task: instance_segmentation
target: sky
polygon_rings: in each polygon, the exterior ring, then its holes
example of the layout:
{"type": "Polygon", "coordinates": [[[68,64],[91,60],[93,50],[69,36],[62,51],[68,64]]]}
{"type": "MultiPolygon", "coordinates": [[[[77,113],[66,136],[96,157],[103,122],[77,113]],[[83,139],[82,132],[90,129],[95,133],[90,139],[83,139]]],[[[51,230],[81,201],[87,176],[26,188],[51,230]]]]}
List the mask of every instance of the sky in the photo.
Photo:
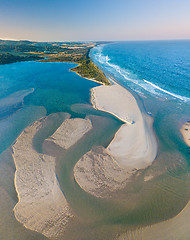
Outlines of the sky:
{"type": "Polygon", "coordinates": [[[148,40],[175,39],[190,39],[190,0],[66,0],[0,0],[0,39],[22,39],[40,41],[70,41],[109,40],[107,41],[148,40]]]}

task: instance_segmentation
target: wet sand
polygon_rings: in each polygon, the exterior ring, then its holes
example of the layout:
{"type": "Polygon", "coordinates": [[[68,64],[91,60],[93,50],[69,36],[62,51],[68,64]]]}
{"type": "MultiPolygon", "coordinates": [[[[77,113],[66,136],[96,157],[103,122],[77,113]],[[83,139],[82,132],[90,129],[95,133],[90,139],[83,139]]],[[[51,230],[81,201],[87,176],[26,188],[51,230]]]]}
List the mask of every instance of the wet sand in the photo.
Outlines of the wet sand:
{"type": "Polygon", "coordinates": [[[14,209],[15,216],[19,222],[23,223],[25,227],[43,234],[48,237],[53,238],[57,237],[62,234],[61,229],[63,230],[66,224],[72,216],[72,214],[67,202],[59,187],[55,172],[55,159],[52,157],[47,155],[39,154],[32,148],[32,140],[38,129],[40,128],[41,122],[37,121],[22,132],[22,134],[17,138],[16,142],[13,146],[13,156],[16,168],[15,179],[15,186],[19,200],[14,209]]]}
{"type": "Polygon", "coordinates": [[[74,175],[76,180],[80,187],[89,193],[97,197],[104,198],[109,198],[112,193],[125,187],[128,179],[129,179],[133,172],[126,169],[121,168],[118,164],[105,148],[101,147],[97,147],[90,151],[85,154],[77,163],[74,168],[74,175]]]}
{"type": "Polygon", "coordinates": [[[36,232],[31,231],[25,228],[22,224],[17,221],[12,210],[17,202],[18,201],[17,196],[14,186],[13,182],[14,184],[15,165],[12,156],[11,152],[8,148],[7,150],[3,152],[0,156],[0,210],[1,208],[0,215],[0,239],[4,240],[8,240],[12,239],[17,240],[43,240],[47,239],[46,237],[36,232]]]}

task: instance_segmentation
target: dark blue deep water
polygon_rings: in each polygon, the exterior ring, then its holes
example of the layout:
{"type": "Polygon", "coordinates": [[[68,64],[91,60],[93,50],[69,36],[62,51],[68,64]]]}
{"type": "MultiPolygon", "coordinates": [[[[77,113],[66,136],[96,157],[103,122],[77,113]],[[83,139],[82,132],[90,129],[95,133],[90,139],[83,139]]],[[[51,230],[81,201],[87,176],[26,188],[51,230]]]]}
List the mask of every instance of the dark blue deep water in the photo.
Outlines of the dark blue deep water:
{"type": "Polygon", "coordinates": [[[143,95],[149,94],[166,99],[182,100],[182,101],[190,103],[190,40],[185,41],[155,41],[133,42],[121,42],[104,45],[99,46],[93,50],[92,54],[95,61],[108,71],[112,73],[118,80],[128,87],[143,95]]]}

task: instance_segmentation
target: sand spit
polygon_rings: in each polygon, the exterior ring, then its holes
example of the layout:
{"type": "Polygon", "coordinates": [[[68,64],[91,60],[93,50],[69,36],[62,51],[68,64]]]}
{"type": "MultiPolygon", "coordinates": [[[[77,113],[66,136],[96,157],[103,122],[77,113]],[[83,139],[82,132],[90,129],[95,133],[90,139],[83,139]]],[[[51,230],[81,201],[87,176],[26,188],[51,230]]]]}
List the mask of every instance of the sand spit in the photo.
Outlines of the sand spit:
{"type": "Polygon", "coordinates": [[[103,86],[97,87],[92,89],[92,93],[93,97],[92,101],[95,108],[111,113],[126,123],[127,124],[122,125],[118,132],[116,134],[113,140],[107,148],[110,153],[118,162],[118,164],[124,167],[127,167],[140,169],[145,168],[151,164],[155,158],[157,153],[157,146],[156,139],[153,132],[152,127],[152,120],[149,116],[145,116],[140,110],[136,101],[132,94],[124,88],[117,84],[110,86],[103,86]]]}
{"type": "Polygon", "coordinates": [[[47,140],[52,141],[61,147],[65,149],[67,149],[71,147],[73,145],[86,133],[91,129],[92,129],[92,125],[90,120],[88,119],[84,119],[77,118],[73,119],[66,119],[53,135],[47,140]]]}
{"type": "Polygon", "coordinates": [[[178,215],[173,218],[154,225],[142,228],[137,229],[139,230],[129,232],[120,236],[117,240],[134,240],[132,239],[139,240],[154,240],[152,239],[161,240],[185,240],[189,239],[190,233],[189,223],[190,221],[190,204],[189,202],[186,206],[178,215]]]}
{"type": "Polygon", "coordinates": [[[32,142],[33,138],[42,122],[38,121],[26,129],[22,133],[17,139],[15,144],[13,146],[13,156],[16,166],[15,181],[15,185],[18,195],[19,200],[14,209],[15,216],[19,222],[23,223],[26,228],[39,232],[50,238],[56,238],[62,235],[65,226],[72,216],[72,214],[68,204],[59,186],[55,172],[55,159],[50,156],[39,154],[32,148],[32,142]]]}
{"type": "Polygon", "coordinates": [[[180,130],[180,131],[183,136],[185,142],[190,148],[190,121],[189,121],[185,123],[180,130]]]}
{"type": "Polygon", "coordinates": [[[111,193],[121,189],[125,187],[127,181],[131,176],[133,171],[129,171],[126,169],[121,168],[118,164],[105,148],[101,147],[97,147],[97,148],[90,151],[83,156],[77,163],[74,168],[74,175],[77,182],[81,188],[93,195],[97,197],[104,198],[108,198],[111,194],[111,193]]]}
{"type": "Polygon", "coordinates": [[[155,136],[152,129],[152,119],[148,116],[142,114],[133,95],[124,88],[117,84],[110,86],[100,86],[92,89],[92,103],[95,108],[108,112],[114,115],[124,122],[126,122],[120,128],[112,141],[106,149],[91,151],[84,155],[75,166],[74,171],[74,175],[77,182],[80,186],[82,188],[86,191],[97,197],[107,197],[113,192],[124,188],[130,178],[137,170],[146,168],[153,163],[157,153],[157,144],[155,136]]]}

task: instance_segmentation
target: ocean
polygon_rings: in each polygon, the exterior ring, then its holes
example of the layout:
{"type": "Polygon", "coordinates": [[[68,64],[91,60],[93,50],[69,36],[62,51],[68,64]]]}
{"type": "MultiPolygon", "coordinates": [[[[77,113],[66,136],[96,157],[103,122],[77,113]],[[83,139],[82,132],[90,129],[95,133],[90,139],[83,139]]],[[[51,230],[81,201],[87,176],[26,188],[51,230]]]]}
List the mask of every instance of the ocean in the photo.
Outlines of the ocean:
{"type": "Polygon", "coordinates": [[[157,41],[121,42],[98,46],[97,48],[94,48],[92,54],[95,61],[108,71],[112,73],[117,79],[119,81],[129,88],[135,91],[141,95],[152,95],[157,98],[171,99],[190,103],[190,40],[182,41],[157,41]]]}

